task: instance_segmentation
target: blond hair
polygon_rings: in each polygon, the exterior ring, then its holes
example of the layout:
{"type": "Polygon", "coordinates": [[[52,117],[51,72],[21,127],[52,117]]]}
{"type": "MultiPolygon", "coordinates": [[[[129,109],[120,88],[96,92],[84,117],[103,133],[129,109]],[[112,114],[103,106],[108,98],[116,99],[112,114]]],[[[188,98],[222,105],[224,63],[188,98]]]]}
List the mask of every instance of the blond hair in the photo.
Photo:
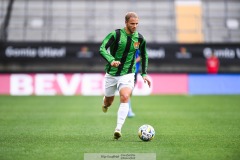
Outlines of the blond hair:
{"type": "Polygon", "coordinates": [[[136,18],[138,18],[138,15],[134,12],[127,12],[125,16],[125,21],[128,22],[128,21],[131,17],[136,18]]]}

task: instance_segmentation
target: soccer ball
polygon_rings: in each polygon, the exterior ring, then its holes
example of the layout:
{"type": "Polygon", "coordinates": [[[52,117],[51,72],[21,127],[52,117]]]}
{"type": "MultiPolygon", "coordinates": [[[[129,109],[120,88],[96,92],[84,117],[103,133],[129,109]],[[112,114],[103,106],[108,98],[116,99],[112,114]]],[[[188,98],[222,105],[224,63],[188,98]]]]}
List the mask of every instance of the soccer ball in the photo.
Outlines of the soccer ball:
{"type": "Polygon", "coordinates": [[[150,141],[154,138],[155,134],[155,130],[154,129],[151,125],[145,124],[141,126],[138,130],[138,134],[139,138],[143,141],[150,141]]]}

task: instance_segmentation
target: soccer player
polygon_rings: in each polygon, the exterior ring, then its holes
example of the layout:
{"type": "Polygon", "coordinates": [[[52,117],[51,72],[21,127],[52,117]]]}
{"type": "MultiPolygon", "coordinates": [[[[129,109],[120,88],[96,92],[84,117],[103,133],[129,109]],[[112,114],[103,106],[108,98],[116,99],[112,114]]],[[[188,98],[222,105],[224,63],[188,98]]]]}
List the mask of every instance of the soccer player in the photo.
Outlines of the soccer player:
{"type": "Polygon", "coordinates": [[[121,130],[127,116],[129,108],[129,103],[128,103],[134,87],[134,75],[136,67],[135,53],[138,48],[140,51],[141,57],[142,75],[144,82],[151,86],[151,83],[147,75],[148,59],[148,55],[146,51],[146,41],[142,35],[136,31],[138,24],[139,20],[138,15],[134,12],[128,12],[125,16],[125,26],[124,28],[113,31],[106,36],[101,45],[99,50],[100,54],[107,62],[105,69],[106,72],[105,77],[105,94],[103,98],[103,102],[102,109],[105,114],[113,102],[115,95],[115,91],[118,90],[120,98],[120,103],[119,108],[117,114],[117,124],[114,133],[114,139],[119,139],[121,136],[121,130]],[[110,49],[108,52],[108,47],[110,49]]]}

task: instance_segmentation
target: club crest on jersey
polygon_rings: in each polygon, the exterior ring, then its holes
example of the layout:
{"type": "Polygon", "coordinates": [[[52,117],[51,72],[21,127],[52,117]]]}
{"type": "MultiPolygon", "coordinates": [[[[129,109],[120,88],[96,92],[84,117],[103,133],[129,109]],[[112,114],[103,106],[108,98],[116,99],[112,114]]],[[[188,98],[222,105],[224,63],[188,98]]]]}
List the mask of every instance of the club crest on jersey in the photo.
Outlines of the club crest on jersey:
{"type": "Polygon", "coordinates": [[[135,49],[139,49],[140,42],[134,42],[134,47],[135,49]]]}

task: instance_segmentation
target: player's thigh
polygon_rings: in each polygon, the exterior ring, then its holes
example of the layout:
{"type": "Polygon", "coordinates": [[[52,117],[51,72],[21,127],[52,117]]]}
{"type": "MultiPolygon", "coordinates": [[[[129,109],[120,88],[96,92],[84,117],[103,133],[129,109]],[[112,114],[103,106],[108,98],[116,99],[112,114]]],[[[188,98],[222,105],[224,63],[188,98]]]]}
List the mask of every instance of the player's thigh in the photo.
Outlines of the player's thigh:
{"type": "Polygon", "coordinates": [[[120,100],[122,103],[126,103],[128,102],[130,97],[132,93],[132,91],[134,87],[134,74],[130,74],[126,75],[122,77],[121,78],[118,83],[118,88],[120,96],[120,100]]]}
{"type": "Polygon", "coordinates": [[[117,79],[114,77],[107,74],[105,76],[105,97],[111,97],[115,96],[115,93],[117,89],[117,79]]]}
{"type": "Polygon", "coordinates": [[[134,79],[134,73],[130,73],[132,74],[129,74],[121,76],[122,77],[118,80],[117,87],[120,93],[120,91],[124,86],[124,88],[127,87],[131,89],[131,91],[134,87],[134,81],[135,77],[134,79]]]}

